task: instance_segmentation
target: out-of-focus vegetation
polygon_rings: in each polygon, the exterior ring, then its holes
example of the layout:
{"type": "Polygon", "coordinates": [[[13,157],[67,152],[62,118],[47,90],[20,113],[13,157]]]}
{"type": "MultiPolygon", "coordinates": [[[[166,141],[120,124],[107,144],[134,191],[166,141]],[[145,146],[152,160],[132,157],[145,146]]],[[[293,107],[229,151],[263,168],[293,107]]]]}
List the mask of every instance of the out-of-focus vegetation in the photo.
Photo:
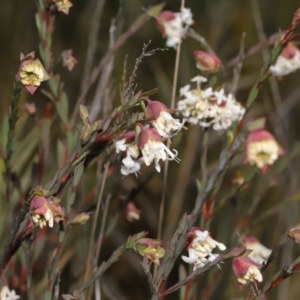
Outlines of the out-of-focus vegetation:
{"type": "MultiPolygon", "coordinates": [[[[299,159],[300,71],[278,80],[272,77],[260,89],[258,99],[247,114],[243,124],[261,117],[266,117],[268,130],[276,137],[286,154],[264,174],[243,163],[243,153],[236,154],[215,196],[220,206],[216,205],[214,215],[200,224],[212,233],[214,238],[231,248],[241,243],[240,235],[256,236],[266,247],[272,248],[278,244],[281,236],[294,224],[300,221],[299,200],[299,159]],[[238,190],[234,184],[238,176],[246,183],[238,190]]],[[[152,239],[157,237],[159,210],[163,185],[163,172],[155,174],[153,169],[142,169],[138,177],[132,175],[123,178],[119,171],[120,161],[114,155],[114,150],[110,149],[87,168],[78,187],[73,209],[77,212],[92,212],[91,219],[84,225],[70,227],[58,265],[60,271],[60,293],[70,293],[83,284],[95,209],[103,178],[107,174],[99,220],[95,229],[99,234],[104,211],[107,216],[99,262],[107,259],[116,248],[125,243],[128,236],[145,230],[152,239]],[[132,223],[126,221],[124,206],[125,201],[133,201],[141,211],[141,219],[132,223]],[[107,172],[105,163],[108,156],[112,158],[107,172]]],[[[227,65],[238,56],[243,33],[245,53],[252,49],[251,53],[245,57],[236,94],[237,100],[245,106],[250,89],[255,83],[271,48],[264,45],[262,40],[289,27],[294,12],[299,7],[299,0],[259,0],[259,10],[252,8],[255,1],[187,0],[185,6],[191,8],[195,22],[192,28],[203,37],[225,65],[219,75],[219,83],[231,83],[234,69],[227,65]]],[[[44,185],[67,160],[76,146],[76,135],[80,130],[75,126],[68,132],[41,90],[46,88],[47,84],[43,83],[34,95],[22,90],[10,164],[13,175],[10,202],[5,201],[6,185],[4,179],[0,181],[1,204],[0,215],[0,245],[3,250],[13,227],[14,221],[31,189],[36,185],[44,185]],[[38,111],[31,116],[25,108],[26,103],[34,103],[38,111]]],[[[152,40],[147,49],[164,49],[150,56],[145,56],[136,73],[137,90],[147,91],[159,87],[158,93],[150,96],[170,106],[176,51],[172,49],[166,49],[165,42],[156,26],[154,19],[150,19],[121,46],[114,58],[112,73],[102,92],[105,107],[95,119],[107,117],[120,102],[120,94],[125,65],[127,81],[145,44],[152,40]]],[[[20,64],[20,52],[27,53],[34,51],[39,59],[39,37],[35,22],[37,4],[26,1],[14,1],[2,0],[0,4],[0,89],[1,93],[0,112],[0,172],[5,173],[5,146],[7,141],[8,115],[14,80],[20,64]]],[[[180,132],[172,141],[179,153],[180,163],[170,162],[166,193],[165,216],[163,220],[162,238],[165,248],[174,233],[183,214],[192,210],[197,196],[197,183],[202,177],[200,162],[203,151],[203,129],[188,125],[189,130],[180,132]]],[[[98,1],[74,1],[68,15],[56,12],[52,46],[54,58],[58,58],[62,50],[71,49],[78,62],[71,73],[58,62],[54,62],[54,73],[60,75],[69,104],[68,120],[74,113],[78,97],[84,85],[82,78],[87,54],[89,34],[93,25],[91,21],[98,1]]],[[[26,286],[27,271],[25,261],[30,258],[32,265],[32,286],[35,299],[42,299],[48,284],[47,271],[58,241],[58,225],[51,229],[36,230],[32,236],[33,242],[28,244],[32,249],[20,247],[8,265],[6,272],[10,287],[18,291],[22,299],[27,299],[26,286]]],[[[102,299],[149,299],[151,294],[149,285],[140,263],[141,258],[135,252],[128,252],[101,277],[102,299]]],[[[100,23],[100,32],[95,40],[96,50],[93,65],[97,65],[109,48],[109,30],[112,19],[117,17],[117,30],[125,32],[138,16],[148,7],[161,2],[152,0],[111,0],[105,2],[100,23]]],[[[197,290],[192,299],[243,299],[247,293],[247,287],[240,291],[230,264],[227,260],[221,267],[221,271],[216,268],[196,278],[193,289],[197,290]]],[[[190,83],[190,79],[199,74],[193,55],[194,50],[203,49],[203,45],[187,36],[182,43],[178,77],[177,100],[179,88],[190,83]]],[[[284,246],[276,259],[263,275],[266,280],[300,255],[299,245],[289,241],[284,246]]],[[[229,136],[212,132],[209,136],[207,155],[207,173],[211,174],[217,169],[220,153],[229,136]]],[[[281,299],[298,300],[300,292],[297,273],[267,294],[268,299],[281,299]]],[[[179,258],[165,285],[171,286],[179,280],[179,265],[184,264],[179,258]]],[[[180,11],[180,0],[166,0],[165,10],[180,11]]],[[[97,86],[97,80],[86,97],[86,106],[91,109],[97,86]]],[[[180,299],[179,292],[169,295],[165,299],[180,299]]],[[[59,198],[66,199],[68,191],[63,191],[59,198]]]]}

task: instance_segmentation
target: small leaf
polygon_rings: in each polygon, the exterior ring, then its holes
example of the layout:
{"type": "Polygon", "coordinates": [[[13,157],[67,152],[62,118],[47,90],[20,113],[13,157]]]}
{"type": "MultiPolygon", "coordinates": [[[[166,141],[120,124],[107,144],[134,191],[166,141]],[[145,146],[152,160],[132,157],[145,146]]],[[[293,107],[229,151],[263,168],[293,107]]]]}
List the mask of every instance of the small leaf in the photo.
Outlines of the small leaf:
{"type": "Polygon", "coordinates": [[[148,11],[146,11],[149,16],[154,17],[155,17],[161,12],[165,5],[166,4],[162,3],[151,7],[146,10],[148,11]]]}

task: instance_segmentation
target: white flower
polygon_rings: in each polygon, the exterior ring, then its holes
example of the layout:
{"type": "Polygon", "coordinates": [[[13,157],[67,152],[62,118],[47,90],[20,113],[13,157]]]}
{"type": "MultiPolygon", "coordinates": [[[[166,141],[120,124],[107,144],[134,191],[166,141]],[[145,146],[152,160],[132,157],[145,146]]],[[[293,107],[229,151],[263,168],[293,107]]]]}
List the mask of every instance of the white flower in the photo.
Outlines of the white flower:
{"type": "Polygon", "coordinates": [[[188,29],[193,23],[192,15],[191,10],[187,8],[183,8],[182,12],[176,13],[169,11],[164,11],[159,14],[156,19],[159,26],[163,34],[163,36],[167,38],[167,43],[166,43],[168,47],[175,47],[179,44],[186,33],[188,29]]]}
{"type": "MultiPolygon", "coordinates": [[[[137,146],[134,142],[128,142],[127,143],[126,138],[124,138],[116,142],[116,153],[127,151],[127,154],[131,155],[133,158],[137,158],[139,155],[139,150],[137,146]]],[[[126,136],[128,133],[123,134],[126,136]]],[[[129,133],[131,133],[130,131],[129,133]]]]}
{"type": "Polygon", "coordinates": [[[272,251],[273,250],[269,249],[260,243],[256,238],[252,237],[247,237],[243,240],[244,244],[244,245],[247,249],[252,250],[248,255],[249,258],[253,261],[259,264],[262,264],[266,262],[271,254],[272,251]]]}
{"type": "Polygon", "coordinates": [[[258,267],[254,265],[251,265],[248,270],[246,274],[241,278],[239,278],[237,279],[239,283],[244,284],[244,285],[250,282],[256,282],[254,281],[261,282],[262,282],[263,278],[261,273],[258,267]]]}
{"type": "Polygon", "coordinates": [[[116,142],[116,153],[119,153],[121,151],[126,151],[127,147],[126,143],[126,139],[123,139],[116,142]]]}
{"type": "Polygon", "coordinates": [[[178,162],[179,160],[177,157],[177,151],[172,152],[163,142],[149,139],[148,141],[142,149],[141,151],[143,156],[144,161],[147,166],[149,166],[154,159],[156,171],[160,172],[161,170],[161,166],[160,168],[159,161],[161,160],[165,161],[166,160],[174,160],[178,162]]]}
{"type": "Polygon", "coordinates": [[[256,263],[246,256],[241,256],[233,259],[232,266],[235,274],[239,283],[245,285],[251,282],[262,282],[263,278],[259,268],[261,267],[261,265],[256,263]]]}
{"type": "Polygon", "coordinates": [[[203,82],[207,82],[207,78],[206,78],[202,76],[198,76],[200,75],[196,76],[190,80],[193,82],[200,83],[201,84],[203,82]]]}
{"type": "Polygon", "coordinates": [[[206,128],[211,126],[215,131],[223,131],[230,127],[233,122],[240,121],[245,113],[245,109],[239,104],[231,94],[226,95],[223,88],[219,91],[213,91],[211,87],[204,90],[200,89],[200,84],[205,81],[205,77],[197,76],[191,80],[197,82],[197,89],[193,90],[190,90],[190,86],[186,86],[180,90],[180,95],[185,98],[178,102],[178,109],[187,122],[194,124],[198,124],[202,127],[206,128]]]}
{"type": "Polygon", "coordinates": [[[153,101],[149,99],[146,99],[147,103],[147,107],[145,113],[146,118],[150,120],[151,123],[161,137],[168,138],[170,138],[172,135],[177,134],[178,131],[182,129],[183,125],[183,123],[181,123],[179,119],[174,119],[171,115],[172,112],[173,114],[176,110],[172,109],[168,109],[164,104],[158,101],[153,101]]]}
{"type": "Polygon", "coordinates": [[[193,227],[188,234],[188,249],[189,256],[182,256],[182,259],[186,262],[190,264],[194,264],[194,269],[200,268],[204,266],[209,262],[213,261],[220,255],[212,253],[213,249],[218,248],[223,252],[227,247],[223,244],[218,242],[211,238],[208,231],[201,231],[198,227],[193,227]],[[189,241],[191,239],[192,237],[192,241],[189,241]]]}
{"type": "Polygon", "coordinates": [[[180,96],[184,96],[190,89],[190,85],[187,85],[183,87],[180,89],[180,96]]]}
{"type": "Polygon", "coordinates": [[[157,119],[152,121],[152,126],[156,129],[160,136],[167,138],[171,136],[172,132],[177,132],[182,129],[183,125],[183,123],[181,123],[179,119],[174,119],[171,115],[171,114],[166,111],[162,111],[157,119]]]}
{"type": "Polygon", "coordinates": [[[290,42],[283,50],[281,54],[278,57],[275,64],[271,66],[270,67],[270,72],[275,76],[279,77],[284,76],[293,72],[300,68],[300,52],[298,48],[290,42]]]}
{"type": "Polygon", "coordinates": [[[20,296],[16,294],[17,293],[13,290],[9,290],[8,286],[3,286],[5,287],[2,287],[0,294],[0,300],[13,300],[20,299],[20,296]]]}
{"type": "MultiPolygon", "coordinates": [[[[230,127],[233,122],[236,122],[241,120],[245,112],[245,109],[237,102],[233,96],[233,95],[229,94],[225,99],[225,100],[225,104],[215,106],[216,112],[214,118],[211,122],[213,129],[217,131],[221,131],[225,130],[230,127]]],[[[224,100],[221,100],[222,94],[219,94],[218,97],[221,97],[216,101],[224,101],[224,100]]]]}
{"type": "Polygon", "coordinates": [[[171,151],[162,141],[162,139],[158,133],[154,129],[150,128],[142,127],[141,131],[138,138],[138,146],[142,153],[142,160],[148,167],[154,160],[156,170],[160,173],[161,168],[159,164],[159,160],[174,160],[178,162],[181,161],[177,157],[177,151],[175,150],[171,151]]]}
{"type": "Polygon", "coordinates": [[[140,169],[140,163],[137,161],[132,160],[131,156],[129,155],[127,155],[126,158],[122,159],[123,166],[122,166],[121,170],[121,174],[125,176],[126,176],[132,173],[137,173],[140,169]]]}

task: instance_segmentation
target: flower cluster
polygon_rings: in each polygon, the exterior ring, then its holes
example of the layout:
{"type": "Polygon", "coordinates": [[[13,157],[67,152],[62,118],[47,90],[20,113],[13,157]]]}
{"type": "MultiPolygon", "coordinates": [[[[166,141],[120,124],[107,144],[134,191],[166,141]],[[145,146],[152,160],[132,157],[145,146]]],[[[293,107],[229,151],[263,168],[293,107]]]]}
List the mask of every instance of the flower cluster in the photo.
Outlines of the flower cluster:
{"type": "Polygon", "coordinates": [[[261,169],[263,173],[267,171],[268,166],[272,165],[278,158],[279,156],[284,154],[283,150],[271,133],[263,129],[259,129],[251,132],[249,134],[246,141],[246,151],[245,162],[250,164],[255,165],[260,169],[261,169]]]}
{"type": "Polygon", "coordinates": [[[179,161],[176,150],[171,151],[164,143],[164,139],[169,138],[183,128],[183,124],[179,120],[172,117],[170,113],[174,112],[158,101],[152,101],[148,99],[146,101],[148,104],[145,112],[145,116],[149,121],[153,128],[144,126],[141,124],[137,124],[137,131],[129,131],[121,135],[119,140],[116,143],[116,153],[125,152],[125,158],[122,159],[122,164],[121,173],[126,176],[131,173],[137,173],[140,169],[142,164],[149,166],[153,161],[157,171],[160,172],[161,168],[159,163],[160,161],[171,160],[179,161]]]}
{"type": "Polygon", "coordinates": [[[243,243],[245,247],[251,251],[248,255],[249,258],[253,261],[258,264],[262,264],[266,262],[271,254],[272,251],[259,242],[260,241],[256,238],[252,236],[248,236],[243,239],[243,243]]]}
{"type": "Polygon", "coordinates": [[[214,130],[219,131],[225,130],[231,126],[233,122],[240,121],[245,113],[245,109],[236,100],[232,94],[226,95],[223,88],[219,91],[215,91],[210,87],[206,89],[202,90],[200,86],[202,82],[207,82],[206,77],[198,76],[190,80],[197,83],[197,88],[192,90],[191,89],[190,84],[180,89],[180,95],[184,98],[178,102],[178,109],[187,122],[194,124],[198,124],[202,127],[206,128],[211,126],[214,130]]]}
{"type": "Polygon", "coordinates": [[[7,287],[9,286],[7,286],[6,285],[2,287],[0,294],[0,300],[15,300],[20,299],[20,296],[16,294],[17,293],[13,290],[11,290],[7,287]]]}
{"type": "Polygon", "coordinates": [[[17,72],[16,78],[21,81],[21,82],[28,91],[32,94],[33,94],[40,85],[42,81],[45,81],[49,79],[49,76],[47,72],[46,72],[39,59],[34,59],[35,54],[32,52],[26,55],[25,56],[22,52],[20,56],[21,60],[21,64],[18,73],[17,72]]]}
{"type": "Polygon", "coordinates": [[[261,267],[261,265],[256,263],[248,257],[246,256],[239,256],[241,257],[234,258],[232,264],[233,270],[236,276],[239,283],[243,285],[245,285],[251,282],[262,282],[263,278],[259,268],[261,267]]]}
{"type": "Polygon", "coordinates": [[[175,13],[171,11],[163,11],[157,15],[156,20],[158,26],[164,38],[168,38],[166,43],[167,47],[175,47],[179,44],[189,28],[193,23],[192,15],[191,10],[187,8],[183,8],[182,12],[175,13]]]}
{"type": "Polygon", "coordinates": [[[298,69],[300,69],[300,52],[298,48],[292,43],[288,43],[288,45],[286,46],[278,57],[274,65],[270,66],[270,71],[274,76],[279,77],[284,76],[296,71],[298,69]]]}
{"type": "Polygon", "coordinates": [[[33,223],[39,226],[42,228],[45,226],[53,227],[54,221],[57,222],[63,220],[63,213],[61,208],[58,202],[47,199],[43,196],[36,195],[32,200],[30,204],[30,212],[33,223]]]}
{"type": "Polygon", "coordinates": [[[209,262],[215,260],[218,256],[218,254],[212,254],[213,249],[218,248],[222,251],[227,250],[225,245],[214,240],[210,235],[208,231],[204,231],[197,227],[192,227],[188,233],[187,242],[186,246],[189,254],[189,256],[182,256],[182,258],[185,262],[190,264],[194,264],[193,271],[204,266],[209,262]]]}

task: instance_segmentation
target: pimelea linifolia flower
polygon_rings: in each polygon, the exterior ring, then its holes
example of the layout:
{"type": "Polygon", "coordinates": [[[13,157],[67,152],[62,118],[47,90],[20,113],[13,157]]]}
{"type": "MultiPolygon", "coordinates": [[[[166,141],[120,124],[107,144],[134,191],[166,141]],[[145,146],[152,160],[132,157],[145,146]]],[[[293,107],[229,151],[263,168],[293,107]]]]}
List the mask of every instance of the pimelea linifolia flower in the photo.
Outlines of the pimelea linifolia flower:
{"type": "Polygon", "coordinates": [[[199,125],[204,128],[212,127],[215,131],[223,131],[229,128],[233,122],[237,122],[241,120],[245,112],[245,110],[236,100],[232,94],[225,94],[224,89],[215,92],[211,87],[204,89],[201,88],[201,84],[207,81],[206,77],[197,76],[191,80],[197,83],[197,88],[192,90],[189,84],[180,90],[180,94],[183,99],[178,102],[178,109],[179,111],[187,122],[192,124],[199,125]]]}
{"type": "Polygon", "coordinates": [[[73,51],[74,50],[70,49],[62,52],[62,54],[63,66],[67,67],[69,71],[72,71],[74,67],[78,62],[73,56],[73,51]]]}
{"type": "Polygon", "coordinates": [[[204,231],[197,227],[192,227],[188,233],[186,247],[190,256],[182,256],[182,259],[187,263],[194,265],[193,271],[204,266],[208,263],[216,259],[219,254],[211,253],[215,248],[219,248],[219,250],[223,251],[227,249],[225,245],[214,240],[210,235],[208,231],[204,230],[204,231]]]}
{"type": "Polygon", "coordinates": [[[194,51],[194,57],[196,61],[196,67],[202,71],[211,72],[217,72],[219,68],[221,63],[218,57],[215,55],[214,54],[199,50],[195,50],[197,51],[194,51]]]}
{"type": "Polygon", "coordinates": [[[237,279],[240,284],[245,285],[250,283],[251,282],[262,282],[263,278],[262,273],[261,275],[260,269],[261,265],[256,263],[246,256],[242,256],[240,257],[234,258],[232,264],[233,270],[237,279]]]}
{"type": "Polygon", "coordinates": [[[164,11],[158,14],[156,18],[156,23],[157,21],[158,26],[161,31],[164,38],[168,38],[166,43],[167,47],[176,47],[181,41],[181,40],[185,35],[188,29],[193,23],[192,15],[191,10],[187,8],[183,8],[182,12],[175,13],[171,11],[164,11]]]}
{"type": "Polygon", "coordinates": [[[174,119],[171,115],[171,113],[178,111],[174,109],[169,109],[162,103],[158,101],[153,101],[149,99],[146,99],[146,100],[148,104],[146,110],[145,115],[150,121],[152,125],[159,134],[162,137],[167,138],[171,137],[172,134],[175,134],[182,129],[183,125],[180,121],[179,119],[174,119]]]}
{"type": "Polygon", "coordinates": [[[138,146],[141,151],[144,163],[148,166],[154,161],[156,170],[160,173],[161,168],[158,161],[173,160],[179,162],[179,159],[177,158],[178,152],[175,150],[171,151],[163,142],[160,136],[155,130],[151,128],[141,127],[141,131],[138,137],[138,146]]]}
{"type": "Polygon", "coordinates": [[[20,296],[16,294],[15,290],[10,290],[7,285],[6,285],[2,287],[0,294],[0,300],[15,300],[20,299],[20,296]]]}
{"type": "Polygon", "coordinates": [[[42,196],[35,196],[32,200],[30,204],[30,214],[33,222],[41,228],[45,226],[53,227],[54,221],[57,222],[61,220],[63,220],[63,213],[59,203],[55,202],[56,201],[49,200],[42,196]]]}
{"type": "Polygon", "coordinates": [[[292,239],[298,244],[300,244],[300,224],[297,224],[293,226],[289,229],[288,234],[288,236],[292,239]]]}
{"type": "Polygon", "coordinates": [[[258,167],[263,173],[267,171],[267,168],[271,165],[277,160],[279,156],[284,154],[283,150],[276,140],[272,134],[267,131],[263,129],[258,129],[250,132],[246,140],[246,144],[245,145],[246,149],[245,158],[245,162],[258,167]]]}
{"type": "Polygon", "coordinates": [[[140,218],[141,210],[139,210],[133,202],[129,202],[126,207],[126,211],[125,212],[127,221],[132,222],[135,220],[139,220],[140,218]]]}
{"type": "Polygon", "coordinates": [[[20,56],[21,60],[21,64],[18,73],[16,74],[16,78],[21,81],[21,82],[26,89],[32,94],[36,91],[36,89],[40,86],[41,82],[45,81],[49,79],[49,76],[47,72],[46,72],[39,59],[34,59],[34,52],[32,52],[26,55],[25,56],[22,52],[20,56]]]}
{"type": "Polygon", "coordinates": [[[122,159],[122,163],[121,172],[122,175],[126,176],[132,173],[136,173],[139,171],[141,166],[139,161],[137,159],[140,154],[138,147],[135,143],[135,134],[137,134],[133,131],[129,131],[121,135],[120,139],[116,143],[116,151],[117,153],[121,152],[125,152],[126,156],[126,157],[122,159]]]}
{"type": "Polygon", "coordinates": [[[160,264],[159,259],[163,257],[165,253],[165,249],[161,247],[162,242],[158,240],[147,238],[144,238],[140,239],[135,243],[134,250],[142,256],[144,257],[145,256],[155,264],[158,265],[160,264]]]}
{"type": "Polygon", "coordinates": [[[270,71],[273,75],[277,77],[281,77],[289,74],[293,72],[294,72],[300,68],[300,52],[298,48],[292,43],[290,42],[282,51],[280,55],[278,57],[274,65],[270,66],[270,71]]]}
{"type": "Polygon", "coordinates": [[[266,262],[271,254],[272,251],[259,242],[260,241],[256,238],[252,236],[248,236],[243,238],[243,244],[247,249],[252,250],[248,255],[249,258],[253,261],[259,264],[262,264],[266,262]]]}
{"type": "Polygon", "coordinates": [[[71,1],[67,0],[54,0],[56,6],[58,11],[61,12],[65,13],[67,15],[69,14],[69,10],[73,5],[73,4],[71,1]]]}

